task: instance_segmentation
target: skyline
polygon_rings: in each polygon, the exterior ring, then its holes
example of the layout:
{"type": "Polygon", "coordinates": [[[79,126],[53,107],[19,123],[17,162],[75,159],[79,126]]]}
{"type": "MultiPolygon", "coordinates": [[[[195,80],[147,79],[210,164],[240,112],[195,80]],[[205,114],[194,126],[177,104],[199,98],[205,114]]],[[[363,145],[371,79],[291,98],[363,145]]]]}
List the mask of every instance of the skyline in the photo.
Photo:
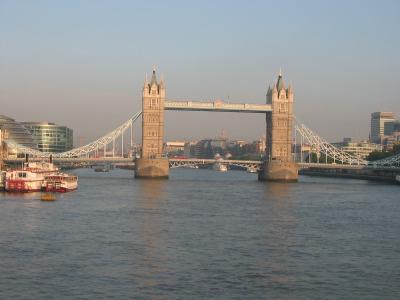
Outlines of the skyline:
{"type": "MultiPolygon", "coordinates": [[[[337,141],[345,137],[368,138],[371,112],[378,111],[393,111],[400,115],[400,105],[397,89],[400,79],[399,41],[395,37],[400,26],[399,5],[396,1],[386,1],[384,6],[372,1],[322,3],[302,2],[302,6],[292,1],[285,1],[281,12],[277,3],[254,2],[244,5],[222,1],[217,3],[207,2],[199,4],[177,2],[169,3],[95,2],[71,1],[54,4],[49,1],[25,2],[0,1],[0,33],[2,37],[0,60],[0,95],[3,114],[20,121],[48,121],[74,128],[75,143],[80,135],[88,142],[112,130],[141,108],[141,90],[145,74],[155,63],[158,72],[164,74],[168,99],[183,99],[201,100],[220,99],[233,102],[264,103],[268,85],[273,85],[281,66],[286,83],[292,82],[294,87],[296,116],[328,141],[337,141]],[[263,14],[275,7],[274,14],[263,14]],[[91,124],[87,126],[88,116],[91,124]]],[[[231,138],[257,140],[265,131],[265,119],[260,116],[187,112],[166,112],[166,140],[196,139],[214,136],[224,128],[231,138]]],[[[140,125],[135,128],[135,137],[140,136],[140,125]]]]}

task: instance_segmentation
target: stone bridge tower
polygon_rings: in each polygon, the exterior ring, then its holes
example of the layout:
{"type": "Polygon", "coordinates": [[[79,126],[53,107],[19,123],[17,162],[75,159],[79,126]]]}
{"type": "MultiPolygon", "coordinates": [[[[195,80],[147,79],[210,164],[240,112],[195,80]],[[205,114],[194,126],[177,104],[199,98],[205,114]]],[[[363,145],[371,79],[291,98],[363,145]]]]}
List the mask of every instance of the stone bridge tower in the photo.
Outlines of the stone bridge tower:
{"type": "Polygon", "coordinates": [[[147,82],[147,75],[144,84],[142,96],[142,146],[141,157],[135,161],[135,178],[168,178],[169,168],[168,159],[163,157],[164,120],[165,87],[163,79],[158,84],[156,76],[156,71],[153,69],[152,77],[150,83],[147,82]]]}
{"type": "Polygon", "coordinates": [[[290,181],[296,181],[298,177],[298,166],[293,160],[292,150],[293,146],[292,136],[293,126],[293,112],[294,94],[290,84],[287,89],[280,72],[277,82],[273,86],[268,88],[267,97],[267,104],[271,104],[272,112],[266,115],[266,156],[263,169],[259,174],[259,180],[265,180],[290,181]]]}

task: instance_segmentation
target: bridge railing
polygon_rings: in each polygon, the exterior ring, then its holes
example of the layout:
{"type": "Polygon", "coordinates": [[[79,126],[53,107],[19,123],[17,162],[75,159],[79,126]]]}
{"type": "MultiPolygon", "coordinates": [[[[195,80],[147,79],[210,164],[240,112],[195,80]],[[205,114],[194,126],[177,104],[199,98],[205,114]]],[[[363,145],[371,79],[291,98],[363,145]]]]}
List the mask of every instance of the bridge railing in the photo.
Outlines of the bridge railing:
{"type": "Polygon", "coordinates": [[[360,157],[346,152],[340,149],[329,143],[311,130],[311,129],[301,123],[296,119],[295,130],[295,140],[297,140],[297,133],[300,134],[301,142],[301,149],[303,149],[304,144],[308,144],[310,147],[309,156],[312,153],[324,153],[326,160],[327,164],[328,157],[332,159],[333,163],[339,162],[343,164],[354,165],[367,165],[368,161],[360,157]]]}

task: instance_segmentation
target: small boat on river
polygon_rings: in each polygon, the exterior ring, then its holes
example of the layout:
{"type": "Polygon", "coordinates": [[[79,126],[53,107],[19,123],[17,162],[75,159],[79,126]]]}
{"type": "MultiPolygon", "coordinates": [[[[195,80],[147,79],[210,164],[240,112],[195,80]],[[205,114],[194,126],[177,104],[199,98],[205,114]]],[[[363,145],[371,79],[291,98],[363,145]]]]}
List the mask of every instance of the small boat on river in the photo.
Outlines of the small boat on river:
{"type": "Polygon", "coordinates": [[[54,194],[48,193],[44,193],[46,194],[42,194],[41,197],[41,201],[54,201],[56,200],[56,196],[54,194]]]}

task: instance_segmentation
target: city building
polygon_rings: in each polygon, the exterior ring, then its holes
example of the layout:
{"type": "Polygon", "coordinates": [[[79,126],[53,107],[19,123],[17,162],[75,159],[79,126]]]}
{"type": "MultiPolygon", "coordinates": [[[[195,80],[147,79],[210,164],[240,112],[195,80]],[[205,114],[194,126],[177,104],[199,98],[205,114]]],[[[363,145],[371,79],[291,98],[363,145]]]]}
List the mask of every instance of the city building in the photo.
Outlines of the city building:
{"type": "Polygon", "coordinates": [[[185,145],[185,141],[167,141],[164,146],[165,152],[167,153],[169,157],[174,156],[183,156],[184,154],[185,145]]]}
{"type": "Polygon", "coordinates": [[[385,135],[390,135],[390,131],[392,130],[393,126],[393,122],[395,122],[395,114],[392,112],[375,112],[371,114],[371,118],[370,141],[374,143],[381,144],[383,139],[385,135]]]}
{"type": "Polygon", "coordinates": [[[344,138],[342,142],[332,144],[337,147],[341,150],[348,153],[359,157],[363,159],[367,158],[370,153],[374,151],[380,151],[382,150],[382,146],[380,144],[372,143],[366,140],[356,141],[355,141],[350,138],[344,138]]]}
{"type": "Polygon", "coordinates": [[[390,121],[385,123],[384,128],[384,132],[385,136],[390,136],[400,132],[400,121],[398,120],[394,120],[396,121],[390,121]]]}
{"type": "Polygon", "coordinates": [[[64,152],[73,149],[73,130],[65,126],[61,126],[54,123],[42,122],[22,122],[23,125],[30,131],[32,135],[37,141],[39,150],[43,152],[50,152],[55,153],[64,152]]]}
{"type": "MultiPolygon", "coordinates": [[[[28,130],[20,123],[9,117],[0,114],[0,128],[2,132],[2,140],[8,140],[17,144],[30,148],[38,150],[38,143],[28,130]]],[[[7,155],[12,157],[13,156],[19,156],[24,155],[19,153],[15,150],[9,147],[7,150],[7,155]]]]}
{"type": "Polygon", "coordinates": [[[191,158],[189,157],[194,157],[195,149],[195,147],[198,141],[193,141],[189,142],[186,142],[184,146],[184,157],[191,158]]]}

